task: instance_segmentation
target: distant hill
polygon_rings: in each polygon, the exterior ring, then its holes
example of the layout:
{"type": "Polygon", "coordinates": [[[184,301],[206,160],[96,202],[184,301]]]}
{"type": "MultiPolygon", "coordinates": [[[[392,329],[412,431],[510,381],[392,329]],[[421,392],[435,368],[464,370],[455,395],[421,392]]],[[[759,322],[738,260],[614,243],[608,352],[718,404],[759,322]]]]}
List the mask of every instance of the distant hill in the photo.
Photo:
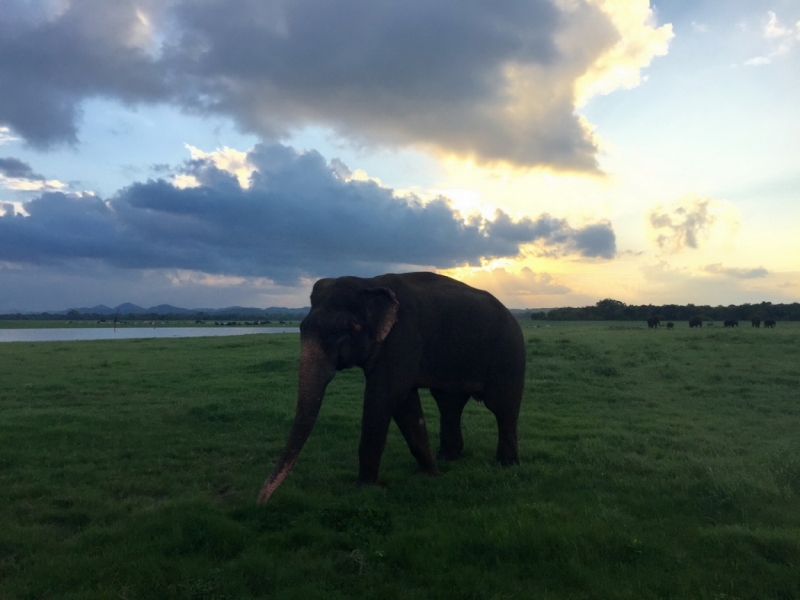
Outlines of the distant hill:
{"type": "MultiPolygon", "coordinates": [[[[234,314],[239,315],[245,315],[249,314],[260,315],[267,313],[305,315],[309,312],[309,307],[299,308],[275,307],[263,308],[234,306],[216,309],[210,308],[184,308],[166,304],[162,304],[146,308],[132,303],[124,303],[112,308],[102,304],[91,307],[72,308],[50,314],[66,315],[70,313],[101,315],[146,315],[150,314],[163,315],[195,315],[201,313],[208,315],[234,314]]],[[[22,314],[41,314],[28,311],[22,314]]]]}
{"type": "Polygon", "coordinates": [[[82,314],[114,314],[115,309],[102,304],[89,308],[84,307],[76,309],[69,309],[65,311],[59,311],[53,314],[66,314],[74,310],[82,314]]]}
{"type": "Polygon", "coordinates": [[[124,303],[114,309],[115,314],[118,310],[120,314],[181,314],[194,313],[199,311],[177,307],[167,304],[163,304],[147,308],[144,308],[131,303],[124,303]]]}
{"type": "Polygon", "coordinates": [[[124,303],[114,307],[101,304],[90,307],[81,307],[52,312],[40,311],[0,310],[0,314],[5,318],[12,318],[28,320],[37,318],[74,319],[84,320],[95,317],[107,318],[117,316],[135,320],[153,318],[162,320],[166,317],[179,319],[214,319],[265,318],[271,320],[300,320],[309,312],[310,307],[293,308],[283,307],[272,307],[264,308],[233,306],[221,308],[184,308],[166,304],[162,304],[146,308],[132,303],[124,303]]]}

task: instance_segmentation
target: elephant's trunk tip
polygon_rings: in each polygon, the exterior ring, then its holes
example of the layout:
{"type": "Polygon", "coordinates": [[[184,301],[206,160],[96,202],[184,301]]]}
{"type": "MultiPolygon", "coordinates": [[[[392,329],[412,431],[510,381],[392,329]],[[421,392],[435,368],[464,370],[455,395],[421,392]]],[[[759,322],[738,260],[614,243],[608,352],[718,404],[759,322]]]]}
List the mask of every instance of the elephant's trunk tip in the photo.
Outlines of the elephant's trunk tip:
{"type": "Polygon", "coordinates": [[[272,474],[264,483],[259,493],[257,501],[258,504],[263,504],[267,502],[275,490],[280,486],[287,476],[294,463],[294,459],[272,474]]]}

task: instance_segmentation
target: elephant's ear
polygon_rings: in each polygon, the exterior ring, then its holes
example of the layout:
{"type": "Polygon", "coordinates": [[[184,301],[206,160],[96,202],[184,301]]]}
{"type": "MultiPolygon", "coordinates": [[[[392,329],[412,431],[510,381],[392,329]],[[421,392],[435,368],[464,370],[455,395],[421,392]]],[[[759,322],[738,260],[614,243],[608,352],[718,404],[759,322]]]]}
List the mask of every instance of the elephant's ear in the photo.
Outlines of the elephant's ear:
{"type": "Polygon", "coordinates": [[[375,334],[377,343],[382,342],[387,336],[396,322],[399,308],[399,304],[395,295],[389,288],[372,288],[363,291],[366,299],[366,318],[370,328],[375,334]]]}

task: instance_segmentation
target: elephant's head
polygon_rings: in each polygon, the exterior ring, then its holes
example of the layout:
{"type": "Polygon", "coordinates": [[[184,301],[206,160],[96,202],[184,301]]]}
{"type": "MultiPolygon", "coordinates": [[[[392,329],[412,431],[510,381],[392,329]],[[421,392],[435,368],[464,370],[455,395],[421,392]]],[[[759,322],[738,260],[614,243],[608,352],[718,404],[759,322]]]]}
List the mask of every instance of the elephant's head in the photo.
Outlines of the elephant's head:
{"type": "Polygon", "coordinates": [[[365,367],[376,354],[397,320],[399,305],[395,295],[389,288],[370,285],[370,280],[351,277],[336,279],[322,279],[315,284],[311,296],[311,311],[300,324],[301,346],[298,380],[298,395],[295,419],[286,444],[272,473],[263,485],[258,498],[259,503],[265,503],[286,477],[297,459],[315,423],[326,388],[336,371],[357,366],[365,367]]]}

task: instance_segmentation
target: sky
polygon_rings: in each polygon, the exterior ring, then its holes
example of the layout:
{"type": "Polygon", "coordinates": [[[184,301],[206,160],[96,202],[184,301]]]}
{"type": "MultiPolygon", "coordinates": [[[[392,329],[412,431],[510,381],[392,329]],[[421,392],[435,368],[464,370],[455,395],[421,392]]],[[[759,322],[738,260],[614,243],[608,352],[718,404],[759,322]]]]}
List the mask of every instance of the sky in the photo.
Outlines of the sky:
{"type": "Polygon", "coordinates": [[[0,312],[56,310],[131,302],[146,307],[166,303],[188,308],[306,306],[313,281],[325,277],[425,270],[440,272],[491,292],[511,308],[586,306],[608,297],[630,304],[728,304],[797,302],[800,296],[800,6],[797,0],[514,0],[494,3],[458,0],[0,0],[0,312]]]}

